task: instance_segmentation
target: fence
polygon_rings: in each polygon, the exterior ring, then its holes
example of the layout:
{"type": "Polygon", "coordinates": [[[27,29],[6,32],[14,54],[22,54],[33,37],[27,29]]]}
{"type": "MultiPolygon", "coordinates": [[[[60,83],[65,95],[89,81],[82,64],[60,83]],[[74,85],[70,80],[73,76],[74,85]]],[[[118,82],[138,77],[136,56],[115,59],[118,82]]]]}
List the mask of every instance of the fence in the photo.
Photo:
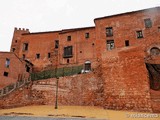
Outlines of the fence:
{"type": "Polygon", "coordinates": [[[25,78],[27,79],[20,80],[15,83],[9,85],[0,90],[0,97],[2,97],[10,93],[16,89],[21,87],[26,84],[30,82],[30,78],[25,78]]]}
{"type": "Polygon", "coordinates": [[[60,68],[49,70],[44,71],[35,73],[31,73],[31,79],[32,81],[44,79],[53,78],[67,76],[75,75],[76,74],[80,74],[83,68],[83,65],[79,66],[66,67],[60,68]]]}

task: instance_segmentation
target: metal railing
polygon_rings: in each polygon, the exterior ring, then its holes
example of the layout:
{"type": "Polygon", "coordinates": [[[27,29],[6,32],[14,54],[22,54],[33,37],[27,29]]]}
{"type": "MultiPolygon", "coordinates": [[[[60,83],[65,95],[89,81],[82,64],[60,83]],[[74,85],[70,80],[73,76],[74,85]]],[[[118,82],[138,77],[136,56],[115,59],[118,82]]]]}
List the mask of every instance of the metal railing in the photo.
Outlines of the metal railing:
{"type": "Polygon", "coordinates": [[[2,97],[9,94],[10,93],[19,88],[29,83],[30,83],[31,79],[30,77],[28,78],[23,78],[23,79],[18,81],[15,83],[13,83],[7,86],[2,89],[0,89],[0,97],[2,97]]]}

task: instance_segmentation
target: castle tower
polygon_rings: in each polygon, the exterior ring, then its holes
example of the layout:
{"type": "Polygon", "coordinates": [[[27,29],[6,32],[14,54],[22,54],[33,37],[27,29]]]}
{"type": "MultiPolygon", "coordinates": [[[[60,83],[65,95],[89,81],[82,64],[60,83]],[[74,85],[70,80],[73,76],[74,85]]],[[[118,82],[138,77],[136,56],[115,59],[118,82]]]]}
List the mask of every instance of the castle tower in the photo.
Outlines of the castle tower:
{"type": "Polygon", "coordinates": [[[14,52],[17,56],[18,55],[20,47],[21,40],[22,34],[26,33],[30,33],[29,30],[30,29],[26,29],[22,28],[23,29],[19,28],[15,28],[14,31],[13,35],[12,42],[10,49],[10,52],[14,52]]]}

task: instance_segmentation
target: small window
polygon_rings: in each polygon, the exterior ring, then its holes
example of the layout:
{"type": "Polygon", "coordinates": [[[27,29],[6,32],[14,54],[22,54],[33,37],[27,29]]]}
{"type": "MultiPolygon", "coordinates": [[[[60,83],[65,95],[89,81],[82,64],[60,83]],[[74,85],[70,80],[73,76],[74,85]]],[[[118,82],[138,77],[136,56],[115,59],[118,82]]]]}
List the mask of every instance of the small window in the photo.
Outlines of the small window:
{"type": "Polygon", "coordinates": [[[129,46],[129,40],[125,40],[125,46],[129,46]]]}
{"type": "Polygon", "coordinates": [[[48,58],[52,57],[51,56],[51,53],[48,53],[48,58]]]}
{"type": "Polygon", "coordinates": [[[69,61],[71,60],[67,59],[67,63],[71,62],[69,61]]]}
{"type": "Polygon", "coordinates": [[[85,66],[84,70],[87,71],[91,71],[91,62],[90,61],[86,61],[85,64],[85,66]]]}
{"type": "Polygon", "coordinates": [[[6,68],[9,68],[10,63],[10,59],[6,58],[6,63],[5,64],[6,68]]]}
{"type": "Polygon", "coordinates": [[[144,19],[146,29],[147,28],[151,28],[152,26],[152,22],[150,18],[146,19],[144,19]]]}
{"type": "Polygon", "coordinates": [[[143,34],[141,29],[140,31],[136,31],[137,35],[137,38],[143,38],[143,34]]]}
{"type": "Polygon", "coordinates": [[[67,46],[69,47],[64,47],[64,53],[63,57],[66,58],[73,57],[73,55],[72,51],[73,47],[71,46],[67,46]]]}
{"type": "Polygon", "coordinates": [[[55,40],[55,48],[59,48],[59,40],[55,40]]]}
{"type": "Polygon", "coordinates": [[[4,72],[4,76],[8,77],[9,72],[8,74],[8,72],[4,72]]]}
{"type": "Polygon", "coordinates": [[[22,55],[23,61],[26,57],[25,54],[22,55]]]}
{"type": "Polygon", "coordinates": [[[114,40],[107,40],[107,50],[111,50],[114,49],[115,45],[114,44],[114,40]]]}
{"type": "Polygon", "coordinates": [[[23,46],[23,51],[27,51],[28,49],[28,43],[24,43],[23,46]]]}
{"type": "Polygon", "coordinates": [[[17,40],[15,40],[15,43],[17,43],[17,40]]]}
{"type": "Polygon", "coordinates": [[[89,38],[89,33],[85,33],[85,38],[89,38]]]}
{"type": "Polygon", "coordinates": [[[30,72],[30,67],[26,65],[26,72],[30,72]]]}
{"type": "Polygon", "coordinates": [[[15,52],[15,48],[12,48],[12,52],[15,52]]]}
{"type": "Polygon", "coordinates": [[[160,27],[158,27],[158,32],[160,32],[160,27]]]}
{"type": "Polygon", "coordinates": [[[71,36],[67,36],[67,41],[71,41],[71,36]]]}
{"type": "Polygon", "coordinates": [[[111,27],[107,27],[106,30],[106,36],[109,37],[113,36],[113,28],[111,27]]]}
{"type": "Polygon", "coordinates": [[[36,59],[39,59],[40,58],[40,54],[36,54],[36,59]]]}

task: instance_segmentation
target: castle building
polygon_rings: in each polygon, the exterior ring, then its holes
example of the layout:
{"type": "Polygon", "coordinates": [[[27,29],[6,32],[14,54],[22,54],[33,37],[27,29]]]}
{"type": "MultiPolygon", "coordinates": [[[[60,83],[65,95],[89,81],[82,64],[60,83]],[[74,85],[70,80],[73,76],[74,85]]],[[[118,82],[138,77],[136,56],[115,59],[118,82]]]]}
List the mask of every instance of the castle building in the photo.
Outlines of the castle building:
{"type": "MultiPolygon", "coordinates": [[[[66,29],[57,31],[39,32],[32,33],[27,29],[19,29],[15,28],[11,45],[10,54],[17,56],[19,61],[24,61],[24,66],[29,65],[23,72],[39,72],[56,68],[61,68],[73,66],[83,65],[83,69],[82,73],[86,71],[93,72],[97,78],[103,81],[102,84],[103,89],[102,91],[103,95],[101,95],[103,103],[101,106],[111,109],[125,109],[145,111],[152,111],[155,105],[160,107],[160,103],[156,103],[153,99],[155,95],[160,94],[160,84],[159,80],[160,76],[160,14],[160,7],[156,7],[147,9],[118,14],[94,19],[95,26],[89,27],[66,29]]],[[[9,65],[9,57],[5,56],[6,64],[9,65]]],[[[5,71],[4,65],[0,70],[5,71]]],[[[15,62],[15,65],[21,64],[15,62]]],[[[11,74],[19,74],[14,72],[11,74]]],[[[4,73],[5,77],[8,73],[4,73]]],[[[98,83],[97,88],[100,86],[98,83]]]]}

